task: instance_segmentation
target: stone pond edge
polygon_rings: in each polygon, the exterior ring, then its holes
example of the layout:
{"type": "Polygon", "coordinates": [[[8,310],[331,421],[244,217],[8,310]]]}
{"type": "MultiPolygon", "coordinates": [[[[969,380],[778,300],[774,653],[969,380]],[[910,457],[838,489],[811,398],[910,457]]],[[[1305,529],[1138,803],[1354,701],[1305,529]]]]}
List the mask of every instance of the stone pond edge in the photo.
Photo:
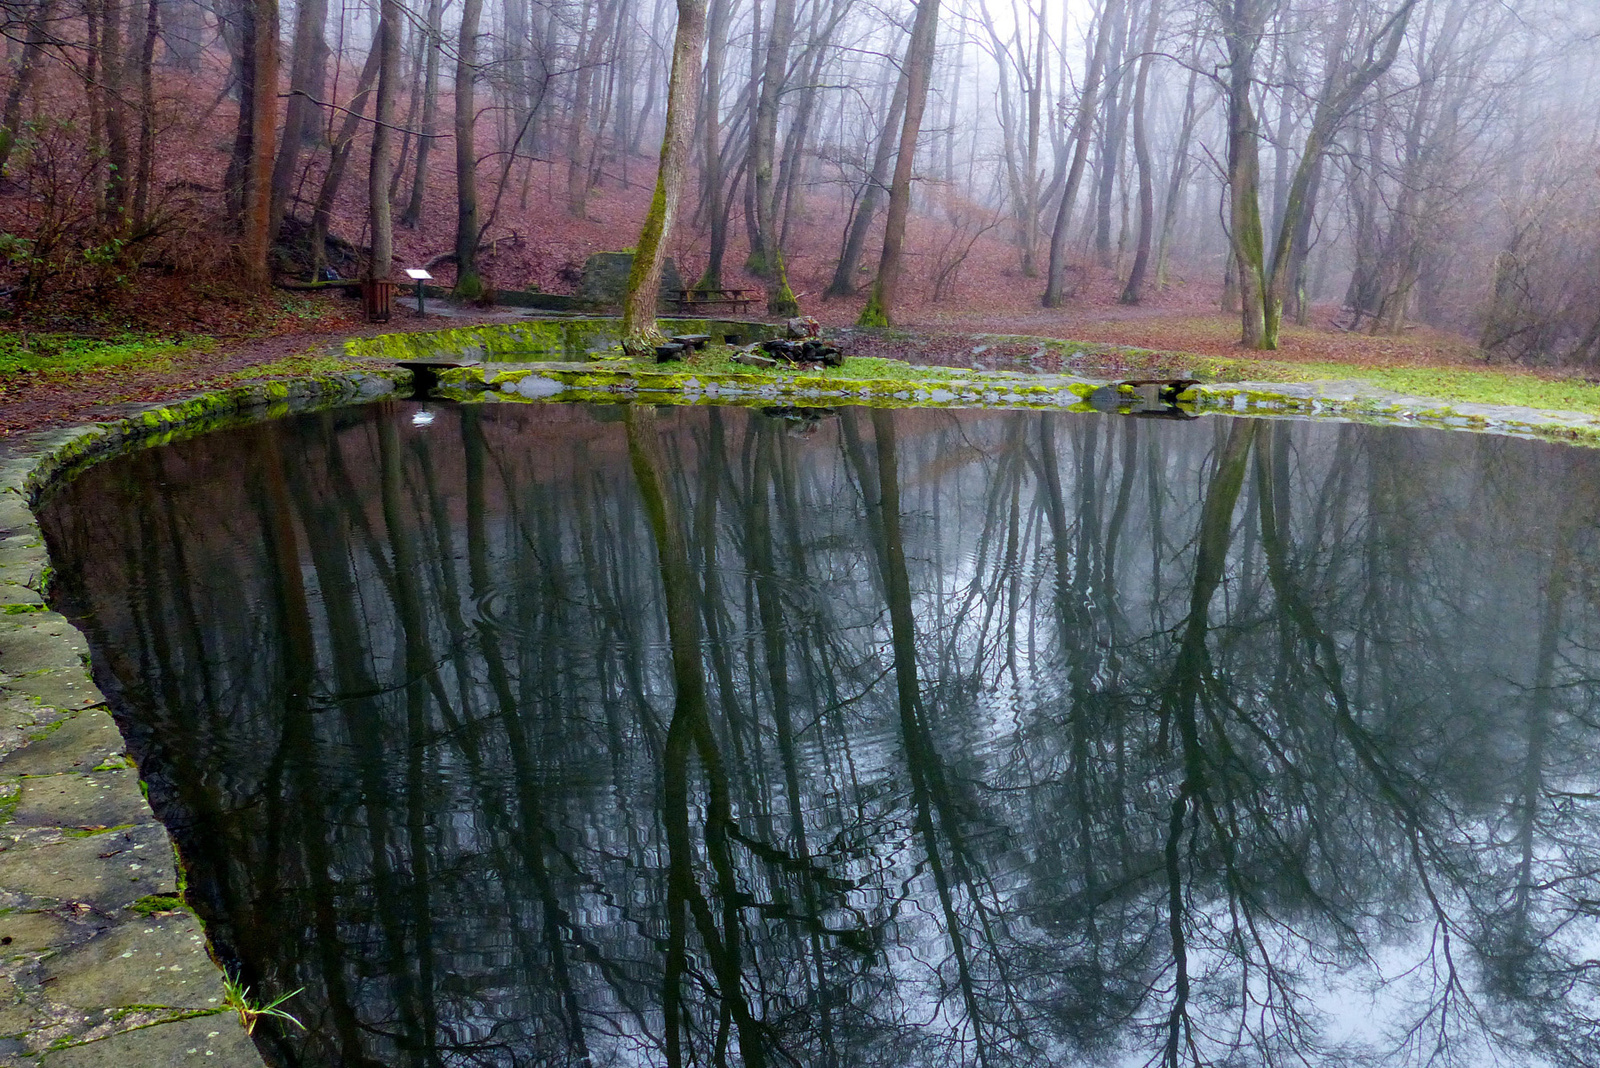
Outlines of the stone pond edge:
{"type": "Polygon", "coordinates": [[[413,375],[398,368],[322,374],[294,380],[257,382],[136,408],[124,418],[30,435],[0,453],[0,1063],[58,1068],[196,1062],[215,1068],[260,1068],[265,1062],[235,1012],[227,1011],[223,975],[197,918],[171,896],[182,891],[182,876],[170,838],[145,799],[101,693],[89,677],[86,645],[74,626],[46,604],[51,563],[33,510],[52,489],[103,458],[216,427],[408,393],[413,375]]]}

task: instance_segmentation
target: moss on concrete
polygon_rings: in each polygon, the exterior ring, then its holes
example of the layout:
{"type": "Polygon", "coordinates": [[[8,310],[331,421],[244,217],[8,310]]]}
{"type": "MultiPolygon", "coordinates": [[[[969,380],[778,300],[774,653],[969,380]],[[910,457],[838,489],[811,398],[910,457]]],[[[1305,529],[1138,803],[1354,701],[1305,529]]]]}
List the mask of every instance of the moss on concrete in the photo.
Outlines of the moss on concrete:
{"type": "MultiPolygon", "coordinates": [[[[622,319],[614,317],[570,318],[529,318],[515,322],[352,339],[344,344],[347,356],[363,359],[413,360],[470,359],[492,362],[578,361],[622,355],[622,319]]],[[[659,318],[658,324],[666,334],[707,334],[719,345],[733,336],[746,343],[778,335],[782,329],[769,324],[743,321],[678,318],[659,318]]]]}

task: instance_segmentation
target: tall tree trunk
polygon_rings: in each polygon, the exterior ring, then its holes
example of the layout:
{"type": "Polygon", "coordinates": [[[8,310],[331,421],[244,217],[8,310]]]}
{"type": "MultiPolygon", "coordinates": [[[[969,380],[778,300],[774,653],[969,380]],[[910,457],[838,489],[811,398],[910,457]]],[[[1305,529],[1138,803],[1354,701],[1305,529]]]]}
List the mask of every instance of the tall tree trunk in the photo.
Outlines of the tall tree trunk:
{"type": "MultiPolygon", "coordinates": [[[[1077,195],[1085,168],[1101,78],[1104,69],[1112,24],[1120,17],[1121,0],[1106,0],[1106,7],[1100,17],[1090,64],[1084,82],[1073,134],[1074,145],[1072,157],[1052,230],[1045,292],[1041,301],[1044,307],[1052,308],[1061,306],[1066,266],[1066,240],[1077,195]]],[[[1058,157],[1061,164],[1067,162],[1064,154],[1058,157]]]]}
{"type": "Polygon", "coordinates": [[[325,44],[323,39],[329,0],[298,0],[289,90],[282,136],[271,178],[271,199],[269,233],[276,237],[287,209],[301,150],[307,136],[321,124],[320,109],[312,98],[320,93],[320,61],[325,44]]]}
{"type": "Polygon", "coordinates": [[[1125,94],[1127,83],[1123,75],[1129,36],[1131,8],[1124,4],[1113,32],[1112,50],[1106,66],[1106,83],[1102,109],[1100,150],[1097,155],[1096,170],[1097,181],[1094,247],[1097,260],[1103,268],[1112,267],[1111,239],[1112,205],[1116,195],[1116,181],[1122,160],[1128,108],[1125,94]]]}
{"type": "Polygon", "coordinates": [[[107,0],[103,9],[100,45],[100,65],[103,83],[102,88],[103,110],[105,118],[107,176],[105,202],[105,218],[116,226],[123,222],[122,216],[129,206],[132,170],[127,131],[126,109],[124,101],[127,61],[122,38],[123,30],[118,17],[119,9],[107,0]]]}
{"type": "Polygon", "coordinates": [[[722,268],[726,251],[728,218],[724,199],[727,194],[722,166],[720,106],[720,84],[732,10],[732,0],[712,0],[709,17],[709,43],[707,51],[705,93],[700,118],[703,139],[702,208],[709,230],[709,247],[706,268],[698,284],[701,289],[722,289],[722,268]]]}
{"type": "Polygon", "coordinates": [[[38,6],[27,15],[27,34],[13,82],[6,95],[3,112],[0,116],[0,174],[3,171],[15,144],[16,134],[21,122],[21,103],[31,92],[37,76],[38,63],[45,45],[50,39],[49,26],[54,0],[39,0],[38,6]]]}
{"type": "Polygon", "coordinates": [[[1319,157],[1314,163],[1304,193],[1299,217],[1291,231],[1290,257],[1286,273],[1289,289],[1285,296],[1286,307],[1297,324],[1304,326],[1309,322],[1311,309],[1311,284],[1308,274],[1311,245],[1311,233],[1317,210],[1317,204],[1322,182],[1324,159],[1319,157]]]}
{"type": "MultiPolygon", "coordinates": [[[[103,96],[98,58],[100,49],[99,42],[103,21],[101,14],[103,0],[84,0],[83,8],[86,27],[86,55],[83,78],[89,122],[87,149],[92,168],[91,179],[91,196],[97,211],[103,210],[104,196],[104,175],[98,162],[103,157],[104,127],[103,96]]],[[[232,162],[223,187],[231,193],[236,186],[231,180],[232,162]]],[[[228,205],[230,212],[238,214],[238,201],[230,195],[228,205]]]]}
{"type": "Polygon", "coordinates": [[[366,102],[376,78],[381,55],[378,49],[372,48],[358,77],[356,90],[347,106],[342,124],[333,143],[330,160],[313,213],[310,240],[310,256],[312,264],[312,281],[319,280],[326,261],[325,247],[332,211],[344,174],[356,135],[360,127],[366,102]]]}
{"type": "Polygon", "coordinates": [[[1173,155],[1172,167],[1165,196],[1162,222],[1156,260],[1156,285],[1163,289],[1167,283],[1169,256],[1187,179],[1189,159],[1189,148],[1198,117],[1195,101],[1199,69],[1191,66],[1179,136],[1173,155]]]}
{"type": "Polygon", "coordinates": [[[905,229],[911,198],[911,181],[915,155],[935,55],[939,0],[919,0],[905,59],[908,75],[906,106],[886,216],[884,243],[878,272],[867,304],[860,315],[859,326],[890,326],[898,309],[905,229]]]}
{"type": "Polygon", "coordinates": [[[1035,55],[1032,75],[1026,90],[1028,101],[1028,123],[1024,165],[1024,212],[1022,272],[1025,277],[1036,277],[1038,272],[1037,261],[1041,199],[1040,151],[1041,131],[1043,123],[1043,102],[1047,94],[1047,75],[1045,63],[1049,35],[1045,23],[1045,5],[1041,3],[1038,14],[1038,23],[1035,29],[1035,55]]]}
{"type": "Polygon", "coordinates": [[[392,163],[389,190],[391,204],[398,198],[401,182],[407,169],[414,133],[417,128],[422,102],[426,48],[424,43],[425,31],[417,22],[401,0],[404,35],[399,39],[397,64],[410,55],[412,64],[403,81],[407,96],[407,109],[404,119],[399,123],[400,147],[398,155],[392,163]]]}
{"type": "Polygon", "coordinates": [[[454,87],[457,201],[457,223],[455,246],[457,268],[455,296],[466,299],[476,299],[482,295],[483,283],[477,268],[477,255],[480,236],[478,215],[474,126],[476,117],[474,84],[476,76],[478,32],[483,0],[463,0],[454,87]]]}
{"type": "Polygon", "coordinates": [[[670,234],[680,202],[694,126],[700,56],[706,33],[706,0],[677,0],[678,22],[675,34],[669,81],[666,123],[653,199],[638,242],[623,308],[624,343],[637,349],[656,333],[655,320],[660,278],[666,250],[665,239],[670,234]]]}
{"type": "MultiPolygon", "coordinates": [[[[528,72],[528,55],[534,31],[530,29],[526,0],[510,0],[504,7],[505,46],[504,59],[507,83],[506,94],[516,128],[526,130],[530,124],[531,96],[528,72]]],[[[514,148],[528,150],[532,137],[526,131],[514,148]]],[[[435,40],[442,43],[442,36],[435,31],[435,40]]]]}
{"type": "Polygon", "coordinates": [[[147,0],[144,42],[140,53],[139,72],[140,98],[140,130],[133,198],[133,226],[136,231],[142,231],[148,223],[155,151],[155,100],[153,70],[155,52],[160,30],[160,0],[147,0]]]}
{"type": "Polygon", "coordinates": [[[896,134],[901,124],[909,87],[910,69],[902,62],[888,112],[875,151],[872,169],[851,222],[845,246],[826,294],[830,297],[854,296],[856,292],[855,277],[881,193],[888,186],[890,165],[897,143],[896,134]]]}
{"type": "Polygon", "coordinates": [[[380,20],[374,47],[380,51],[377,92],[368,186],[371,256],[367,277],[376,280],[388,279],[392,270],[393,243],[391,209],[389,194],[392,165],[392,147],[396,92],[399,79],[399,30],[403,14],[399,0],[380,0],[380,20]]]}
{"type": "Polygon", "coordinates": [[[1148,84],[1160,22],[1160,0],[1151,0],[1148,13],[1133,103],[1133,127],[1134,147],[1138,171],[1139,197],[1139,231],[1137,252],[1120,302],[1127,306],[1139,303],[1153,243],[1154,215],[1154,186],[1152,161],[1146,126],[1146,111],[1148,84]]]}
{"type": "Polygon", "coordinates": [[[1016,241],[1020,252],[1022,273],[1026,278],[1036,275],[1035,250],[1037,231],[1036,206],[1029,203],[1024,176],[1030,164],[1019,157],[1016,109],[1012,101],[1010,69],[1013,65],[1019,66],[1019,81],[1024,83],[1022,91],[1026,93],[1028,70],[1025,64],[1017,64],[1009,48],[1001,36],[986,3],[979,2],[978,17],[990,41],[990,53],[997,65],[997,87],[1002,155],[1007,189],[1016,221],[1016,241]]]}
{"type": "Polygon", "coordinates": [[[277,0],[242,0],[238,9],[240,13],[240,118],[233,157],[241,165],[238,180],[239,258],[243,279],[248,286],[265,288],[269,280],[268,256],[272,241],[270,226],[270,179],[273,164],[279,40],[277,0]]]}
{"type": "MultiPolygon", "coordinates": [[[[744,217],[749,253],[746,262],[747,270],[766,262],[761,244],[762,236],[759,228],[754,179],[754,148],[747,145],[743,163],[744,179],[744,217]]],[[[760,98],[761,71],[763,67],[762,4],[757,0],[752,5],[752,27],[750,37],[750,74],[745,96],[748,107],[747,118],[753,141],[760,98]]]]}
{"type": "Polygon", "coordinates": [[[1274,349],[1277,338],[1268,332],[1266,267],[1264,261],[1264,237],[1259,206],[1259,123],[1251,96],[1255,85],[1254,66],[1269,10],[1269,0],[1227,0],[1224,30],[1227,58],[1224,81],[1227,90],[1229,222],[1232,257],[1236,268],[1241,318],[1241,343],[1249,349],[1274,349]]]}
{"type": "MultiPolygon", "coordinates": [[[[442,0],[429,0],[427,12],[426,54],[421,125],[418,142],[416,164],[409,202],[400,219],[401,226],[413,228],[418,224],[423,210],[429,158],[437,122],[439,73],[442,35],[442,0]]],[[[514,1],[507,9],[519,7],[514,1]]]]}
{"type": "Polygon", "coordinates": [[[795,0],[775,0],[772,23],[768,36],[752,134],[750,171],[756,215],[755,235],[759,245],[752,245],[750,265],[755,272],[769,280],[768,313],[777,316],[797,315],[799,310],[788,284],[776,222],[776,152],[778,115],[781,98],[786,83],[794,20],[795,0]]]}
{"type": "Polygon", "coordinates": [[[814,7],[807,49],[810,59],[809,64],[803,64],[805,83],[800,89],[801,97],[800,104],[789,130],[775,196],[775,217],[781,220],[777,223],[778,239],[777,244],[780,249],[787,246],[791,220],[802,209],[803,199],[801,173],[813,117],[820,94],[817,88],[827,54],[826,39],[831,33],[832,24],[824,31],[821,18],[821,6],[819,2],[814,7]]]}
{"type": "Polygon", "coordinates": [[[619,0],[597,0],[594,26],[588,36],[576,82],[574,104],[569,132],[568,195],[568,212],[575,217],[582,218],[587,215],[587,196],[592,180],[591,163],[593,148],[586,149],[585,141],[589,133],[589,118],[594,92],[594,74],[601,62],[605,46],[612,36],[619,0]]]}

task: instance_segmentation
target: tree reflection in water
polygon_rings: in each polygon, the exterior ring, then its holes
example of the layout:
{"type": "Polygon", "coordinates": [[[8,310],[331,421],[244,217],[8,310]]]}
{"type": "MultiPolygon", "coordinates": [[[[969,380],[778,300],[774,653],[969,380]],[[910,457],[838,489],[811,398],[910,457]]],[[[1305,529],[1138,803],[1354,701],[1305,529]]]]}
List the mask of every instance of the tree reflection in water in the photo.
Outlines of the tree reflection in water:
{"type": "Polygon", "coordinates": [[[846,409],[818,424],[743,409],[441,406],[420,426],[405,405],[330,412],[210,435],[94,467],[50,503],[45,515],[63,606],[81,619],[144,776],[192,871],[190,890],[214,937],[259,991],[305,989],[292,1006],[310,1030],[265,1037],[289,1065],[919,1065],[1600,1063],[1600,863],[1596,453],[1489,437],[1306,423],[846,409]]]}

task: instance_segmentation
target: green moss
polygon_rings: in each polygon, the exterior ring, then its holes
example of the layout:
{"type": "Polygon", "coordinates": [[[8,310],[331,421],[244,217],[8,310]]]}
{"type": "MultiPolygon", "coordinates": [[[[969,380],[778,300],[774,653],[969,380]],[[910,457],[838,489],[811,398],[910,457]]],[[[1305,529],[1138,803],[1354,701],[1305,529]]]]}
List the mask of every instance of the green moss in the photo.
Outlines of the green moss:
{"type": "Polygon", "coordinates": [[[64,334],[21,333],[13,330],[0,330],[0,379],[24,375],[38,376],[48,380],[78,376],[95,372],[130,367],[146,370],[170,369],[174,357],[196,350],[205,351],[213,345],[209,339],[195,338],[173,340],[139,335],[128,335],[109,339],[81,337],[64,334]]]}
{"type": "Polygon", "coordinates": [[[28,735],[26,740],[30,743],[37,742],[47,738],[61,728],[74,717],[70,715],[65,715],[60,718],[44,726],[40,729],[28,735]]]}
{"type": "Polygon", "coordinates": [[[770,403],[777,398],[834,398],[856,404],[959,406],[985,403],[1057,409],[1077,404],[1098,387],[1096,383],[1056,376],[1048,377],[947,367],[923,367],[885,358],[849,358],[840,367],[805,371],[788,365],[757,369],[733,361],[733,349],[713,346],[680,362],[662,365],[650,360],[615,360],[580,368],[561,366],[497,370],[480,366],[451,369],[440,374],[442,394],[456,400],[489,399],[514,402],[527,401],[512,388],[529,375],[555,380],[568,387],[555,398],[561,401],[610,400],[648,394],[654,403],[770,403]]]}
{"type": "Polygon", "coordinates": [[[127,907],[127,909],[147,918],[155,914],[179,911],[185,909],[185,903],[181,897],[174,895],[145,895],[127,907]]]}
{"type": "Polygon", "coordinates": [[[486,291],[481,275],[475,271],[469,270],[459,274],[452,292],[454,298],[467,301],[476,301],[481,299],[486,291]]]}
{"type": "MultiPolygon", "coordinates": [[[[409,372],[391,368],[362,368],[359,377],[349,372],[319,376],[301,381],[273,384],[251,383],[213,391],[180,403],[163,406],[121,421],[63,432],[55,445],[44,450],[22,484],[23,494],[35,508],[53,487],[109,456],[135,448],[146,447],[219,428],[285,414],[294,406],[307,410],[348,403],[356,399],[373,399],[382,393],[374,384],[386,382],[392,390],[409,381],[409,372]]],[[[47,598],[51,573],[47,568],[40,579],[40,593],[47,598]]]]}
{"type": "Polygon", "coordinates": [[[801,315],[801,309],[785,275],[782,275],[774,291],[769,297],[767,307],[768,314],[773,317],[787,319],[801,315]]]}
{"type": "Polygon", "coordinates": [[[67,837],[80,839],[94,837],[130,829],[135,825],[129,823],[120,825],[105,827],[100,826],[71,828],[63,829],[62,833],[67,837]]]}
{"type": "Polygon", "coordinates": [[[865,328],[884,328],[890,325],[882,304],[878,286],[874,284],[868,301],[857,320],[857,326],[865,328]]]}
{"type": "Polygon", "coordinates": [[[47,610],[47,606],[43,604],[9,604],[4,606],[3,610],[3,614],[10,615],[17,615],[40,612],[47,610]]]}

